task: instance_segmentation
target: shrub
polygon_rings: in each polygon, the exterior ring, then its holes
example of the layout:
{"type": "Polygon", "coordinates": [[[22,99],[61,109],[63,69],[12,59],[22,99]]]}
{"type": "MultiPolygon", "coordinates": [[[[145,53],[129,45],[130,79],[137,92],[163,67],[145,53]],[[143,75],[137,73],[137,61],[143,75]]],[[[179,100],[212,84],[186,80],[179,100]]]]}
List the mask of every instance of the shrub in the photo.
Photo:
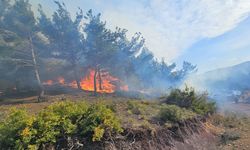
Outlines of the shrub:
{"type": "Polygon", "coordinates": [[[230,142],[230,141],[234,141],[240,139],[240,134],[236,132],[225,131],[221,136],[221,143],[226,144],[230,142]]]}
{"type": "Polygon", "coordinates": [[[105,132],[109,132],[110,135],[112,131],[113,132],[122,132],[122,130],[120,122],[115,115],[115,113],[110,109],[109,109],[107,105],[99,103],[100,104],[94,104],[89,107],[86,113],[87,114],[84,114],[79,122],[79,130],[82,135],[91,135],[92,139],[92,141],[100,141],[103,136],[105,132]]]}
{"type": "Polygon", "coordinates": [[[38,114],[33,124],[33,129],[34,131],[35,129],[36,133],[35,139],[31,140],[32,145],[33,144],[40,145],[43,143],[55,143],[58,138],[62,137],[66,137],[71,135],[75,133],[77,128],[76,123],[80,116],[86,112],[88,106],[87,104],[82,102],[76,104],[72,102],[67,101],[65,102],[61,102],[55,103],[49,106],[38,114]]]}
{"type": "Polygon", "coordinates": [[[204,115],[208,113],[212,113],[215,112],[216,108],[215,102],[211,101],[209,101],[206,93],[200,94],[196,94],[194,89],[186,87],[184,90],[177,89],[173,89],[164,101],[164,103],[176,105],[183,108],[190,109],[199,114],[204,115]]]}
{"type": "Polygon", "coordinates": [[[83,102],[79,103],[75,103],[66,101],[53,104],[39,112],[36,117],[30,116],[28,114],[25,110],[11,109],[9,113],[0,123],[0,147],[4,149],[39,149],[42,145],[47,144],[55,144],[59,139],[64,138],[64,139],[71,136],[79,136],[78,131],[84,136],[90,137],[93,141],[99,141],[103,137],[104,133],[118,132],[122,131],[121,125],[119,121],[112,110],[108,108],[103,104],[97,104],[89,105],[83,102]]]}
{"type": "Polygon", "coordinates": [[[29,128],[32,124],[34,119],[32,116],[28,116],[28,114],[25,110],[21,109],[12,108],[9,113],[6,119],[2,120],[0,124],[0,147],[4,149],[10,149],[8,148],[15,149],[23,149],[27,147],[30,139],[31,139],[33,134],[31,130],[29,128]]]}
{"type": "Polygon", "coordinates": [[[194,117],[195,115],[192,111],[188,110],[184,109],[186,108],[181,108],[175,105],[163,105],[161,109],[160,108],[159,116],[160,120],[164,121],[165,122],[169,122],[167,121],[174,122],[175,122],[183,120],[194,117]]]}

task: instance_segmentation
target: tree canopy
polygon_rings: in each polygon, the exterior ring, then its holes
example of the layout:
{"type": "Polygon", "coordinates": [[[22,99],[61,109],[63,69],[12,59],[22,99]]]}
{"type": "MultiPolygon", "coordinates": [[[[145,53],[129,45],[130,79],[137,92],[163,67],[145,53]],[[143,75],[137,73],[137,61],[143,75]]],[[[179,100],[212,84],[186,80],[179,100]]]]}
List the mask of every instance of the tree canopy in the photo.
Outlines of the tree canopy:
{"type": "MultiPolygon", "coordinates": [[[[52,16],[48,16],[43,10],[40,4],[38,8],[39,16],[35,16],[31,9],[31,5],[28,0],[15,0],[13,4],[8,0],[0,0],[0,63],[1,81],[8,80],[10,85],[16,88],[27,88],[26,82],[35,87],[43,89],[42,81],[60,76],[75,80],[78,88],[82,88],[80,82],[84,75],[88,73],[89,69],[93,69],[95,73],[94,77],[95,89],[101,88],[102,78],[108,72],[126,83],[133,90],[154,88],[157,89],[167,89],[168,87],[180,85],[188,75],[196,71],[196,66],[184,61],[181,69],[178,70],[175,63],[169,64],[163,59],[159,61],[145,45],[145,40],[140,32],[134,34],[132,38],[127,38],[127,30],[118,27],[114,30],[108,29],[105,21],[102,20],[100,13],[96,15],[91,9],[85,13],[79,8],[73,18],[64,3],[55,1],[57,7],[52,16]],[[99,87],[96,86],[99,81],[99,87]]],[[[2,84],[1,89],[8,88],[2,84]]]]}

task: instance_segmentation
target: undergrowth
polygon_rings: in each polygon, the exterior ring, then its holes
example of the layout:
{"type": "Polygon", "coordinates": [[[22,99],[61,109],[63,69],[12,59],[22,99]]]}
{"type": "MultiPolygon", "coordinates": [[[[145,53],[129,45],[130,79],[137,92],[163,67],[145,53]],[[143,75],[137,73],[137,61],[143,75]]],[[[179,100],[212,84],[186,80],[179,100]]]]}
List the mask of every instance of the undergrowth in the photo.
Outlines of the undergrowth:
{"type": "Polygon", "coordinates": [[[90,105],[84,102],[72,103],[74,102],[59,102],[54,104],[53,104],[39,112],[36,116],[28,115],[27,111],[23,109],[18,109],[12,108],[6,117],[0,123],[0,145],[1,149],[37,149],[41,148],[45,144],[52,144],[56,143],[58,139],[62,138],[66,138],[75,135],[82,137],[89,137],[93,141],[100,141],[103,137],[105,132],[111,133],[117,133],[122,132],[121,124],[119,120],[112,110],[110,109],[104,104],[99,103],[90,105]]]}
{"type": "Polygon", "coordinates": [[[161,109],[160,108],[159,117],[160,119],[165,122],[174,122],[181,121],[186,119],[193,118],[196,114],[193,112],[184,108],[181,108],[175,105],[163,105],[161,109]]]}
{"type": "Polygon", "coordinates": [[[187,87],[183,90],[177,89],[173,89],[168,96],[164,97],[165,101],[164,99],[163,103],[174,105],[191,110],[197,113],[197,114],[204,115],[210,113],[214,113],[216,110],[216,103],[208,99],[208,97],[207,93],[199,94],[196,93],[194,89],[195,88],[190,88],[186,86],[187,87]]]}

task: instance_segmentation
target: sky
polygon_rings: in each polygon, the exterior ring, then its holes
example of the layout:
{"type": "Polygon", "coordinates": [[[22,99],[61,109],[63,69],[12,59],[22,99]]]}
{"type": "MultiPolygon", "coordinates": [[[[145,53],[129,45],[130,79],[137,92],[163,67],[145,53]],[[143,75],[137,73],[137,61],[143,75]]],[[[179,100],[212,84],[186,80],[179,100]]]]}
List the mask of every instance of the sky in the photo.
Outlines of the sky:
{"type": "MultiPolygon", "coordinates": [[[[198,69],[200,73],[214,69],[234,65],[246,61],[250,61],[250,0],[58,0],[65,3],[67,8],[73,16],[80,6],[86,13],[90,8],[95,13],[102,13],[102,19],[106,21],[108,28],[113,29],[117,26],[128,30],[128,36],[130,37],[137,32],[141,32],[146,41],[146,45],[154,54],[159,59],[164,58],[168,63],[175,62],[179,65],[185,60],[197,65],[198,69]]],[[[35,11],[39,2],[48,14],[52,14],[56,7],[53,0],[30,0],[35,11]]]]}

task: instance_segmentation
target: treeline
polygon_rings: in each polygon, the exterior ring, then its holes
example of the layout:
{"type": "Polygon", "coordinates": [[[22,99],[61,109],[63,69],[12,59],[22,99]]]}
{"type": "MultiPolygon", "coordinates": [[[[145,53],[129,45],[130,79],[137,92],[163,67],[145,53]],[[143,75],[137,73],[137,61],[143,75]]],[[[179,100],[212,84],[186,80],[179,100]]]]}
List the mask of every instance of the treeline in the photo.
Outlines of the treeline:
{"type": "Polygon", "coordinates": [[[97,82],[101,83],[102,72],[108,72],[125,82],[131,90],[152,88],[159,89],[179,85],[187,75],[195,71],[197,67],[187,62],[183,62],[183,68],[178,70],[175,64],[167,64],[164,60],[158,61],[145,45],[145,40],[140,33],[135,33],[133,37],[129,39],[126,34],[128,30],[117,27],[115,30],[111,30],[106,27],[106,22],[101,20],[101,14],[94,14],[90,9],[86,14],[79,8],[73,18],[69,11],[66,9],[65,4],[55,1],[57,7],[52,16],[48,16],[43,10],[41,4],[38,9],[38,18],[31,9],[31,5],[28,0],[15,0],[13,4],[8,0],[0,0],[0,81],[1,89],[6,89],[15,87],[16,91],[29,88],[37,89],[42,97],[44,93],[44,88],[42,81],[58,76],[62,76],[69,80],[75,80],[79,89],[81,89],[80,80],[87,72],[88,68],[95,70],[94,81],[94,89],[101,88],[97,86],[97,82]]]}

